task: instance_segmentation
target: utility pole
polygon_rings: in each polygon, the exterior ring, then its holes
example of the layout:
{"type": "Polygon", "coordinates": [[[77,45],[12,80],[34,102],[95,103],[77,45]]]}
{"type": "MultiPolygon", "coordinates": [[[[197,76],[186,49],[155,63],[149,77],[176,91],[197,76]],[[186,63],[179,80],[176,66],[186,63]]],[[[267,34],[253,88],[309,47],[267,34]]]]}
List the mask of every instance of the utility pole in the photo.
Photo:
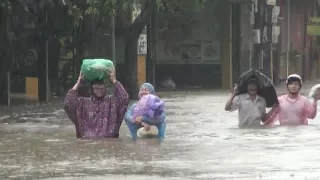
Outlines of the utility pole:
{"type": "MultiPolygon", "coordinates": [[[[75,39],[76,33],[76,29],[73,24],[72,35],[72,45],[73,43],[72,48],[72,72],[73,82],[75,82],[77,77],[76,76],[75,60],[76,52],[75,53],[76,43],[75,39]]],[[[73,3],[72,3],[74,7],[76,5],[76,1],[74,0],[73,0],[73,3]]]]}
{"type": "Polygon", "coordinates": [[[274,24],[276,25],[277,20],[276,18],[275,23],[273,19],[274,18],[273,14],[273,10],[275,9],[276,4],[276,0],[272,1],[270,1],[269,4],[266,4],[266,15],[265,13],[266,19],[265,27],[267,31],[267,39],[265,47],[269,52],[266,50],[265,54],[269,56],[269,61],[268,63],[270,67],[270,69],[266,69],[270,71],[270,77],[273,83],[274,83],[274,71],[273,52],[273,28],[274,24]]]}
{"type": "Polygon", "coordinates": [[[255,5],[256,10],[254,14],[255,20],[254,26],[253,28],[256,33],[256,38],[255,36],[256,41],[254,45],[254,52],[253,59],[254,59],[252,67],[255,68],[259,69],[263,68],[263,47],[262,49],[263,43],[263,36],[264,18],[264,8],[265,0],[257,0],[255,5]]]}
{"type": "Polygon", "coordinates": [[[271,5],[271,1],[275,3],[275,0],[273,1],[262,0],[258,0],[257,5],[257,10],[255,14],[255,21],[254,28],[258,35],[258,38],[257,36],[259,42],[254,45],[254,57],[255,61],[253,61],[253,68],[257,68],[267,75],[272,80],[273,76],[272,45],[272,10],[274,6],[275,5],[271,5]]]}
{"type": "MultiPolygon", "coordinates": [[[[47,35],[45,43],[45,68],[46,66],[45,74],[46,78],[45,81],[46,85],[45,83],[46,95],[46,102],[50,101],[49,100],[50,89],[49,88],[49,70],[48,66],[49,60],[49,51],[48,53],[49,47],[47,46],[49,46],[48,42],[49,38],[48,40],[49,37],[47,35]]],[[[45,21],[47,27],[48,24],[48,11],[46,8],[45,17],[45,21]]]]}
{"type": "MultiPolygon", "coordinates": [[[[267,72],[271,74],[269,76],[273,83],[274,81],[274,76],[273,78],[274,72],[273,51],[273,42],[274,44],[273,37],[273,26],[276,25],[277,21],[276,10],[276,0],[270,1],[271,0],[267,1],[265,8],[266,9],[265,14],[265,28],[267,32],[266,33],[266,39],[264,47],[265,49],[265,54],[267,58],[268,61],[267,62],[268,65],[266,71],[267,72]],[[275,12],[272,11],[275,10],[275,12]]],[[[276,39],[274,39],[275,41],[276,44],[276,39]]]]}
{"type": "Polygon", "coordinates": [[[287,0],[288,5],[287,14],[287,19],[288,17],[287,24],[287,46],[286,61],[286,65],[287,65],[286,69],[287,77],[289,74],[289,57],[290,53],[289,55],[290,49],[290,29],[291,23],[290,25],[291,17],[291,0],[287,0]]]}

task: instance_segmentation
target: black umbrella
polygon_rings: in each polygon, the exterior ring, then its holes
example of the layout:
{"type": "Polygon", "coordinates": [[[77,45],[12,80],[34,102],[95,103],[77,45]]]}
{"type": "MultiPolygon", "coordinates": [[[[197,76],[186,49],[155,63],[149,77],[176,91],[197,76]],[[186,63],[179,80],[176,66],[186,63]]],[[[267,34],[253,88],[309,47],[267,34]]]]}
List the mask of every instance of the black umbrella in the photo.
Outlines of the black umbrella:
{"type": "Polygon", "coordinates": [[[271,107],[275,104],[278,104],[278,99],[275,88],[272,82],[266,75],[259,71],[255,69],[251,69],[246,72],[243,73],[239,78],[236,84],[237,84],[237,95],[240,94],[248,93],[247,88],[248,81],[253,78],[255,78],[257,81],[259,85],[259,87],[258,94],[266,100],[266,105],[267,107],[271,107]]]}

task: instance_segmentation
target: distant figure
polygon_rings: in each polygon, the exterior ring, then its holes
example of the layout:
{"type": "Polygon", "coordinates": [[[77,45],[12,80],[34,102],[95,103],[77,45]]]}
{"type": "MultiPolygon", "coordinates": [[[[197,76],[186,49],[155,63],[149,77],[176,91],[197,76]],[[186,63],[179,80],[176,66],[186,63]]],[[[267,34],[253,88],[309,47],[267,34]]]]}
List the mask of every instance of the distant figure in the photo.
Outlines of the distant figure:
{"type": "Polygon", "coordinates": [[[171,77],[167,77],[166,79],[161,82],[161,87],[171,89],[176,89],[176,85],[172,78],[171,77]]]}

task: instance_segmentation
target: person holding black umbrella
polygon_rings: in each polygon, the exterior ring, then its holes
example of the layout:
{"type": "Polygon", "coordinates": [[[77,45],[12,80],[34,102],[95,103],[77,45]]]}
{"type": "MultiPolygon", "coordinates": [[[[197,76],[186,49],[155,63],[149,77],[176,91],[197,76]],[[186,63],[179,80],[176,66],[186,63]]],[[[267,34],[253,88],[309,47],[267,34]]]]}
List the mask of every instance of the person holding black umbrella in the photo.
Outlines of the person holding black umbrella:
{"type": "Polygon", "coordinates": [[[257,79],[255,78],[250,78],[247,82],[247,93],[244,93],[237,95],[238,89],[237,85],[235,85],[234,89],[230,97],[225,106],[225,110],[228,111],[232,112],[233,111],[238,110],[239,118],[238,124],[239,128],[251,128],[262,127],[262,126],[261,122],[265,120],[264,119],[266,114],[266,100],[258,94],[259,88],[259,83],[257,79]]]}

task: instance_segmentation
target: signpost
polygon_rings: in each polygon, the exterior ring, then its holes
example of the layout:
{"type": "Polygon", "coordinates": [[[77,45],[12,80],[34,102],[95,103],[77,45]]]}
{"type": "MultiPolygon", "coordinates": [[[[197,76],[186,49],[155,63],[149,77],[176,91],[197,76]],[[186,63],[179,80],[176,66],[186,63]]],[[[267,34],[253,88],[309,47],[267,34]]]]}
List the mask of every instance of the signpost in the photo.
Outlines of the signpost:
{"type": "MultiPolygon", "coordinates": [[[[146,29],[145,27],[143,31],[140,35],[138,40],[137,49],[137,73],[138,85],[141,86],[145,81],[146,83],[146,64],[147,46],[147,36],[146,29]]],[[[132,23],[138,17],[141,12],[141,10],[139,6],[134,4],[133,6],[132,19],[132,23]]]]}
{"type": "Polygon", "coordinates": [[[308,19],[307,28],[307,34],[310,35],[320,35],[320,18],[318,17],[311,17],[308,19]]]}

